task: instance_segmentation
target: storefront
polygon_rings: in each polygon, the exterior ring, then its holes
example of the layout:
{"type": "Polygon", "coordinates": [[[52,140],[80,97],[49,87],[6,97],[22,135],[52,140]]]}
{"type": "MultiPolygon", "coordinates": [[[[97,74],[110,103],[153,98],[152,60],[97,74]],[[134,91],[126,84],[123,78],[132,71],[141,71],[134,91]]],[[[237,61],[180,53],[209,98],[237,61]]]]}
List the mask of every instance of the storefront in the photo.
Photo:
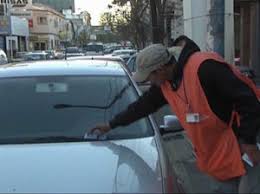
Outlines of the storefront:
{"type": "Polygon", "coordinates": [[[57,49],[59,46],[60,42],[59,37],[56,36],[51,34],[45,34],[47,35],[41,34],[37,34],[39,35],[31,35],[29,39],[30,39],[30,49],[33,50],[48,50],[57,49]]]}
{"type": "Polygon", "coordinates": [[[15,37],[15,39],[17,42],[17,51],[22,52],[27,51],[28,49],[28,42],[29,32],[28,21],[27,19],[23,19],[15,16],[11,16],[11,33],[12,37],[15,37]]]}

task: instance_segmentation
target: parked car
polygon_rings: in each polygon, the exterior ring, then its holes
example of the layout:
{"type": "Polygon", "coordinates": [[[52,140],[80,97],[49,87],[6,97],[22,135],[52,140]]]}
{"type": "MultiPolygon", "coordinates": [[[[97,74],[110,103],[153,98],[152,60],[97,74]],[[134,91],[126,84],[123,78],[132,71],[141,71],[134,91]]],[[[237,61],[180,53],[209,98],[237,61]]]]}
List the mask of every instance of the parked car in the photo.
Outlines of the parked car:
{"type": "Polygon", "coordinates": [[[65,52],[58,50],[55,52],[55,59],[64,59],[65,55],[65,52]]]}
{"type": "Polygon", "coordinates": [[[84,55],[81,51],[80,53],[80,49],[77,47],[69,47],[65,49],[65,54],[67,58],[72,57],[80,56],[84,56],[84,55]]]}
{"type": "Polygon", "coordinates": [[[48,50],[44,51],[48,54],[48,58],[51,59],[55,59],[55,50],[48,50]]]}
{"type": "Polygon", "coordinates": [[[151,116],[138,121],[127,127],[120,127],[102,136],[91,136],[86,132],[98,123],[106,122],[130,103],[136,100],[140,94],[138,88],[122,65],[113,61],[91,60],[79,60],[55,61],[48,61],[26,62],[8,66],[0,70],[0,92],[0,107],[1,128],[0,149],[1,163],[0,170],[4,176],[0,182],[0,193],[7,193],[70,193],[179,193],[183,191],[171,166],[163,144],[163,140],[160,131],[151,116]]]}
{"type": "Polygon", "coordinates": [[[122,57],[118,56],[109,56],[111,55],[103,56],[95,55],[93,56],[73,57],[66,59],[69,60],[94,60],[109,61],[117,62],[124,66],[127,70],[130,75],[132,75],[132,73],[128,67],[127,66],[125,61],[122,57]]]}
{"type": "Polygon", "coordinates": [[[122,63],[124,63],[124,61],[121,57],[115,56],[99,56],[93,55],[95,56],[81,56],[68,58],[67,60],[71,61],[72,60],[95,60],[108,61],[112,61],[122,63]]]}
{"type": "Polygon", "coordinates": [[[130,70],[132,72],[136,72],[136,56],[138,55],[134,54],[136,55],[131,56],[127,62],[126,64],[130,70]]]}
{"type": "Polygon", "coordinates": [[[0,50],[0,65],[7,64],[8,63],[8,59],[6,54],[5,53],[1,48],[0,50]]]}
{"type": "Polygon", "coordinates": [[[36,51],[34,52],[29,52],[24,55],[24,60],[27,61],[36,61],[47,60],[51,59],[49,58],[49,54],[43,51],[36,51]]]}
{"type": "Polygon", "coordinates": [[[22,52],[16,52],[15,58],[18,59],[24,59],[25,55],[29,52],[24,51],[22,52]]]}
{"type": "Polygon", "coordinates": [[[84,46],[84,48],[83,49],[86,55],[103,55],[104,53],[104,45],[101,43],[89,43],[88,45],[84,46]]]}

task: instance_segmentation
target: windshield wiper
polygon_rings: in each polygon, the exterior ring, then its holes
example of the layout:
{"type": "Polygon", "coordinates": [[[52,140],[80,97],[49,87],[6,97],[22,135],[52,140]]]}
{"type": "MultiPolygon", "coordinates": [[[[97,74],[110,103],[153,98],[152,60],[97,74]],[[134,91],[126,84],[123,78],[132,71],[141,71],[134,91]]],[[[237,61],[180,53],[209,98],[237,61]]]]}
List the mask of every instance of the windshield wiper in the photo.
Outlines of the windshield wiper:
{"type": "Polygon", "coordinates": [[[48,136],[44,137],[38,137],[18,138],[14,138],[0,139],[0,144],[28,144],[45,143],[54,143],[71,142],[82,142],[87,141],[83,138],[85,137],[78,137],[60,136],[48,136]]]}
{"type": "Polygon", "coordinates": [[[101,110],[107,109],[111,107],[112,107],[112,105],[116,103],[116,101],[122,97],[125,92],[131,85],[131,84],[129,81],[128,84],[124,87],[122,89],[113,99],[108,105],[104,106],[100,106],[86,105],[81,105],[65,104],[57,104],[53,106],[55,109],[59,109],[74,108],[82,108],[99,109],[103,109],[101,110]]]}
{"type": "Polygon", "coordinates": [[[81,142],[98,141],[103,141],[107,139],[107,136],[101,135],[86,135],[83,137],[77,137],[61,136],[57,136],[41,137],[32,139],[32,141],[41,142],[81,142]]]}
{"type": "Polygon", "coordinates": [[[48,142],[50,141],[51,142],[71,142],[84,141],[84,138],[82,137],[78,137],[62,136],[49,136],[45,137],[41,137],[33,138],[30,140],[38,142],[41,141],[39,142],[43,141],[46,142],[44,141],[48,142]]]}
{"type": "Polygon", "coordinates": [[[98,109],[106,109],[106,106],[98,106],[84,105],[80,105],[64,104],[57,104],[53,106],[55,109],[59,109],[74,108],[83,108],[98,109]]]}

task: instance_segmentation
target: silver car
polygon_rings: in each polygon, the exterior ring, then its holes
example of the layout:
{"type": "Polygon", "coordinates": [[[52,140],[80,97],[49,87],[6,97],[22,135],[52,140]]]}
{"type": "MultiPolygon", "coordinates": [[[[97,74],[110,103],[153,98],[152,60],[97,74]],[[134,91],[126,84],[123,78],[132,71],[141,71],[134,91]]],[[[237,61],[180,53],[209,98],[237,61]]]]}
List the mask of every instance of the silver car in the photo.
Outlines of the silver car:
{"type": "Polygon", "coordinates": [[[69,61],[47,61],[27,62],[11,65],[0,69],[0,108],[1,127],[0,136],[0,158],[1,162],[0,169],[0,193],[165,193],[182,192],[165,151],[161,134],[159,130],[151,117],[140,120],[127,127],[120,127],[102,136],[89,136],[87,132],[98,123],[106,122],[137,99],[140,93],[127,72],[121,64],[115,61],[89,60],[73,60],[69,61]]]}

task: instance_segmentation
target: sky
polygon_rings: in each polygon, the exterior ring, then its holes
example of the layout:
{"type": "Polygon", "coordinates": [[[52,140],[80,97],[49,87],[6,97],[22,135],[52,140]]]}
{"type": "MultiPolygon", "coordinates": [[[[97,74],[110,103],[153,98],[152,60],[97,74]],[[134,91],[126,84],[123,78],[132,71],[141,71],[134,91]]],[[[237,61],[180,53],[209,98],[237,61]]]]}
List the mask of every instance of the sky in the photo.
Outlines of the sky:
{"type": "Polygon", "coordinates": [[[99,25],[99,23],[100,15],[104,12],[108,10],[107,5],[113,0],[75,0],[75,11],[78,13],[82,11],[88,11],[91,15],[91,24],[94,25],[99,25]]]}

